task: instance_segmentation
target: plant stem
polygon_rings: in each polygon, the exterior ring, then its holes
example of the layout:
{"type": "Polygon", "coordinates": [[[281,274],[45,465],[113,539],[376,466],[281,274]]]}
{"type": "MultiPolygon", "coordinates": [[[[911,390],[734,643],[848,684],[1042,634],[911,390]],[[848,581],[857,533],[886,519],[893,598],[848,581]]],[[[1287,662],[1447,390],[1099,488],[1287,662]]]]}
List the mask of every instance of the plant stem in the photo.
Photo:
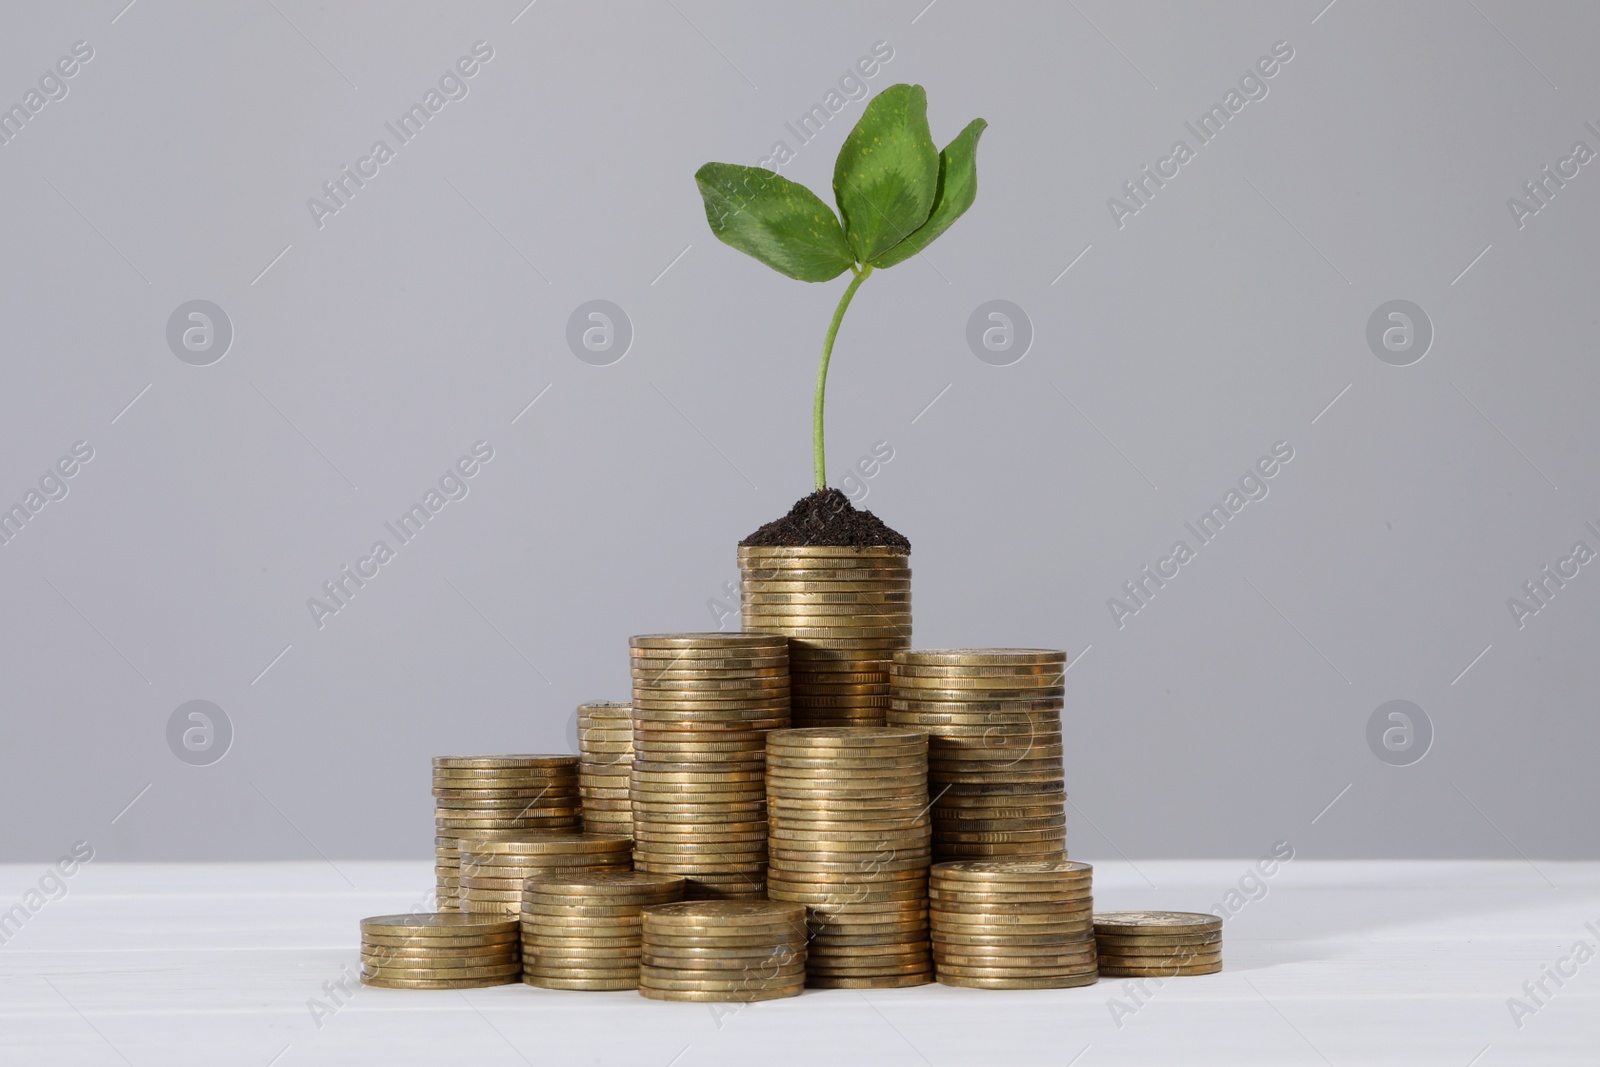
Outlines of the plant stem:
{"type": "Polygon", "coordinates": [[[842,319],[856,291],[873,271],[873,266],[863,265],[844,292],[832,318],[823,346],[814,399],[814,419],[813,436],[815,489],[820,490],[827,488],[824,439],[824,413],[826,381],[832,351],[842,319]]]}

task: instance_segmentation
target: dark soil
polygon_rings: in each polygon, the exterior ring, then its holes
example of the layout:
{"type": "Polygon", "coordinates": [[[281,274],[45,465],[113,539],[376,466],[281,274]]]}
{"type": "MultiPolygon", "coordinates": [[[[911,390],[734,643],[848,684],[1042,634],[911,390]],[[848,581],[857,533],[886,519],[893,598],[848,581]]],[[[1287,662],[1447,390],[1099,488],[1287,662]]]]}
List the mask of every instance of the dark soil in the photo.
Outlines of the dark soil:
{"type": "Polygon", "coordinates": [[[764,525],[739,543],[743,546],[812,546],[893,547],[910,551],[910,542],[905,536],[889,527],[870,511],[858,510],[844,493],[834,487],[816,491],[796,502],[787,515],[764,525]]]}

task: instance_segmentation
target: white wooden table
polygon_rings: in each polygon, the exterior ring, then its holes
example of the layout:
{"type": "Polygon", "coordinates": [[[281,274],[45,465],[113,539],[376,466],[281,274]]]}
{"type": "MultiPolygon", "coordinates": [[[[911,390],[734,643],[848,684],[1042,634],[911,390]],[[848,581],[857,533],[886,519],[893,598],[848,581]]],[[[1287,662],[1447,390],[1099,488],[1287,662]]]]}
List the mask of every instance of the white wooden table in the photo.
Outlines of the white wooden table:
{"type": "MultiPolygon", "coordinates": [[[[996,992],[931,986],[888,991],[809,991],[799,998],[744,1007],[652,1003],[632,993],[567,993],[511,986],[457,993],[383,990],[355,987],[359,917],[408,909],[427,896],[432,868],[421,863],[119,865],[93,861],[66,881],[66,895],[43,903],[0,948],[0,1064],[295,1067],[308,1064],[625,1064],[634,1067],[773,1064],[976,1065],[1435,1064],[1445,1067],[1600,1063],[1600,958],[1579,964],[1568,955],[1578,940],[1600,949],[1600,864],[1497,862],[1295,862],[1283,866],[1225,926],[1223,974],[1171,980],[1136,997],[1124,979],[1063,991],[996,992]],[[1543,973],[1565,958],[1568,972],[1560,987],[1543,973]],[[1514,996],[1534,1010],[1515,1021],[1507,1001],[1514,996]]],[[[1209,910],[1249,869],[1248,860],[1097,864],[1095,891],[1099,907],[1209,910]]],[[[0,866],[0,910],[20,901],[45,872],[43,864],[0,866]]]]}

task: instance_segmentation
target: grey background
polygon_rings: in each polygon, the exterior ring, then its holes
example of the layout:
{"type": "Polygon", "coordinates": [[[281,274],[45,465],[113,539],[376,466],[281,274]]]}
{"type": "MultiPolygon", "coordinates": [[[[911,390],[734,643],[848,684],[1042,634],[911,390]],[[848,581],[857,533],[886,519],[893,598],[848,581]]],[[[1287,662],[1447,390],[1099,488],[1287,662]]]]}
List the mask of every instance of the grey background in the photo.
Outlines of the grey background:
{"type": "MultiPolygon", "coordinates": [[[[1304,856],[1595,857],[1598,567],[1587,567],[1520,631],[1505,602],[1599,522],[1594,295],[1600,164],[1588,166],[1519,230],[1505,201],[1600,123],[1600,10],[1585,3],[971,3],[966,0],[762,5],[701,1],[429,3],[9,3],[0,34],[0,100],[15,101],[78,39],[96,56],[0,155],[0,311],[7,326],[0,408],[0,498],[12,503],[80,439],[96,456],[1,554],[4,860],[47,859],[88,838],[101,859],[427,857],[430,754],[566,749],[575,702],[626,696],[629,633],[716,627],[708,605],[736,575],[734,542],[808,489],[810,388],[824,326],[845,281],[810,286],[780,277],[711,238],[690,175],[705,160],[754,163],[880,39],[895,56],[869,84],[924,83],[938,143],[983,115],[978,203],[927,255],[870,279],[847,317],[833,361],[828,428],[834,480],[880,439],[895,449],[864,502],[914,541],[917,644],[1066,647],[1070,848],[1078,857],[1256,855],[1285,838],[1304,856]],[[319,631],[305,604],[479,439],[496,452],[469,489],[319,631]],[[1272,486],[1120,631],[1105,604],[1279,440],[1296,450],[1272,486]],[[1119,231],[1105,204],[1282,39],[1296,51],[1269,88],[1119,231]],[[320,231],[305,204],[480,39],[495,58],[320,231]],[[1364,341],[1368,314],[1390,299],[1415,300],[1434,322],[1433,350],[1411,367],[1386,366],[1364,341]],[[1014,366],[986,366],[965,345],[967,316],[989,299],[1014,300],[1033,321],[1033,350],[1014,366]],[[1418,764],[1391,767],[1367,748],[1368,716],[1391,699],[1414,700],[1433,721],[1433,750],[1418,764]],[[566,348],[567,316],[591,298],[625,307],[636,337],[620,363],[592,367],[566,348]],[[193,298],[224,307],[236,333],[226,358],[197,368],[167,349],[167,316],[193,298]],[[195,767],[167,749],[168,716],[197,698],[224,708],[235,734],[225,759],[195,767]]],[[[854,102],[782,172],[825,193],[854,102]]]]}

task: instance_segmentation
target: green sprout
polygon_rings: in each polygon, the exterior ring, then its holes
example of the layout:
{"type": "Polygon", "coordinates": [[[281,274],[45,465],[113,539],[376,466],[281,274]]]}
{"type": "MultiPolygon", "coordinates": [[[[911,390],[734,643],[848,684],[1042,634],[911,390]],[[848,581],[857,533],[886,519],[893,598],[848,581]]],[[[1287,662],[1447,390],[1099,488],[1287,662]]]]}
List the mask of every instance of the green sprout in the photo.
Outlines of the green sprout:
{"type": "Polygon", "coordinates": [[[921,85],[895,84],[873,97],[839,151],[832,183],[839,214],[804,186],[762,168],[707,162],[695,174],[712,232],[723,242],[791,278],[809,282],[826,282],[849,270],[853,276],[835,309],[824,341],[815,390],[813,413],[814,476],[817,490],[825,489],[824,408],[826,380],[832,351],[842,319],[859,287],[876,270],[893,266],[921,252],[971,206],[976,196],[976,148],[986,120],[974,119],[941,152],[934,147],[926,116],[926,93],[921,85]]]}

